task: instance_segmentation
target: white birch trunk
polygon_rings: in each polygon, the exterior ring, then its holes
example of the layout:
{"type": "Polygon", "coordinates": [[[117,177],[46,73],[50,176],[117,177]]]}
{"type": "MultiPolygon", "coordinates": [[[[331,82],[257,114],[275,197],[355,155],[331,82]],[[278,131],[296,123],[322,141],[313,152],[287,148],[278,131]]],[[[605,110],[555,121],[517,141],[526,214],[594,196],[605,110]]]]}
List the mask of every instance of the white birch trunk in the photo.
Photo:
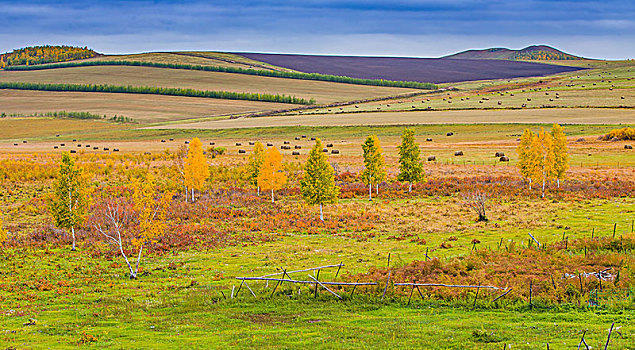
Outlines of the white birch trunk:
{"type": "Polygon", "coordinates": [[[324,221],[323,214],[323,205],[324,204],[320,203],[320,220],[323,221],[324,221]]]}
{"type": "Polygon", "coordinates": [[[75,235],[74,226],[71,227],[72,241],[72,251],[76,251],[76,242],[75,235]]]}
{"type": "Polygon", "coordinates": [[[409,194],[412,190],[412,182],[410,182],[409,185],[409,194]]]}
{"type": "Polygon", "coordinates": [[[372,184],[369,183],[369,201],[372,201],[372,184]]]}
{"type": "Polygon", "coordinates": [[[275,190],[271,189],[271,202],[274,203],[274,191],[275,190]]]}

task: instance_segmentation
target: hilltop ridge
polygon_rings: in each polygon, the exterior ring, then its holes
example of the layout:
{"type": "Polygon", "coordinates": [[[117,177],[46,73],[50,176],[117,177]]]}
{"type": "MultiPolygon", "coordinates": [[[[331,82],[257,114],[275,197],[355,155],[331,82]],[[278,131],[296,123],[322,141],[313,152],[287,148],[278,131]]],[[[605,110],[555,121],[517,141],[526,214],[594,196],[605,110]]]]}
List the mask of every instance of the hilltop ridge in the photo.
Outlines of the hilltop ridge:
{"type": "Polygon", "coordinates": [[[442,57],[442,58],[453,59],[489,59],[512,60],[580,60],[585,58],[566,53],[562,51],[547,45],[532,45],[519,50],[515,50],[507,48],[498,48],[476,49],[468,50],[442,57]]]}

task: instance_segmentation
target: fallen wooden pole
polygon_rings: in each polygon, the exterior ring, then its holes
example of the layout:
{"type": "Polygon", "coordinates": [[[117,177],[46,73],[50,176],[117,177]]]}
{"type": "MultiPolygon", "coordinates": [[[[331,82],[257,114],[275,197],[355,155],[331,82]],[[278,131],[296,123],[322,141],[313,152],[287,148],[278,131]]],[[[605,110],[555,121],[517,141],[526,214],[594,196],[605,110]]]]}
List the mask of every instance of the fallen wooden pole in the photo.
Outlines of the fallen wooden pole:
{"type": "Polygon", "coordinates": [[[604,349],[606,350],[608,347],[609,343],[613,328],[614,328],[615,322],[613,322],[609,331],[606,343],[604,349]]]}
{"type": "Polygon", "coordinates": [[[255,298],[257,298],[255,294],[251,288],[249,287],[247,283],[243,281],[245,286],[246,286],[253,296],[255,298]]]}
{"type": "Polygon", "coordinates": [[[312,276],[309,275],[309,277],[315,281],[318,284],[329,292],[335,296],[340,299],[343,299],[340,296],[327,287],[322,283],[318,280],[312,276]]]}
{"type": "Polygon", "coordinates": [[[512,288],[511,288],[505,292],[501,295],[497,297],[493,300],[492,301],[492,302],[496,302],[498,300],[502,298],[512,291],[514,289],[512,288]]]}
{"type": "MultiPolygon", "coordinates": [[[[241,280],[253,280],[276,281],[280,281],[293,283],[304,284],[315,284],[315,282],[313,281],[296,280],[290,279],[274,278],[252,277],[235,277],[236,279],[241,280]]],[[[358,285],[378,285],[374,282],[327,282],[325,281],[321,284],[330,285],[349,285],[353,286],[358,285]]]]}
{"type": "Polygon", "coordinates": [[[387,279],[384,291],[382,295],[381,301],[382,299],[382,302],[384,298],[387,290],[388,284],[389,284],[391,275],[391,271],[389,271],[388,279],[387,279]]]}
{"type": "MultiPolygon", "coordinates": [[[[341,264],[333,265],[328,265],[310,268],[306,269],[291,271],[286,271],[287,275],[291,273],[305,272],[310,271],[319,270],[327,268],[333,268],[337,267],[339,268],[345,265],[340,263],[341,264]]],[[[259,277],[269,277],[279,275],[285,273],[286,272],[278,272],[276,273],[265,275],[259,277]]]]}
{"type": "Polygon", "coordinates": [[[487,286],[479,285],[481,286],[473,285],[451,285],[445,284],[425,283],[394,283],[395,286],[413,286],[434,287],[439,287],[460,288],[478,288],[497,289],[503,289],[498,287],[492,286],[487,286]]]}

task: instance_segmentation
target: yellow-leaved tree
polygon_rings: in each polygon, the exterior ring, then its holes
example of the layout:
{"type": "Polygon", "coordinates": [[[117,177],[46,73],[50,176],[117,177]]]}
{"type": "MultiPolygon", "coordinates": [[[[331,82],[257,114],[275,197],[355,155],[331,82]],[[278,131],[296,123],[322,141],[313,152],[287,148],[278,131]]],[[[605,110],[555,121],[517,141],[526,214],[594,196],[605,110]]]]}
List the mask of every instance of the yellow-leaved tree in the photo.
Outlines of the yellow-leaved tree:
{"type": "Polygon", "coordinates": [[[282,156],[278,150],[274,147],[272,147],[267,150],[257,178],[257,185],[264,190],[271,190],[271,201],[274,202],[274,191],[280,189],[286,182],[287,178],[285,173],[282,169],[282,156]]]}
{"type": "Polygon", "coordinates": [[[372,200],[372,187],[373,183],[376,184],[376,191],[378,195],[378,186],[380,182],[384,181],[386,177],[385,162],[382,149],[378,137],[375,135],[369,135],[362,145],[364,164],[364,169],[362,173],[362,181],[369,186],[369,200],[372,200]]]}
{"type": "Polygon", "coordinates": [[[184,168],[185,184],[191,191],[191,198],[193,202],[195,199],[194,194],[194,190],[202,191],[206,180],[210,174],[209,169],[205,155],[203,153],[202,142],[195,136],[190,143],[190,144],[186,160],[185,158],[184,168]]]}
{"type": "Polygon", "coordinates": [[[564,128],[558,124],[554,124],[552,127],[552,131],[551,134],[553,142],[553,151],[554,163],[553,167],[558,189],[560,186],[560,180],[567,178],[566,177],[566,172],[569,168],[569,157],[568,153],[566,135],[564,132],[564,128]]]}
{"type": "Polygon", "coordinates": [[[167,212],[173,196],[173,192],[167,192],[161,195],[157,190],[154,179],[150,174],[144,179],[132,179],[132,192],[124,195],[119,194],[111,195],[102,193],[102,199],[105,205],[104,211],[94,214],[97,216],[94,220],[97,231],[119,250],[127,265],[130,279],[138,278],[139,267],[143,251],[149,245],[156,242],[157,238],[164,233],[167,227],[167,212]],[[136,255],[136,262],[134,267],[128,258],[128,254],[136,255]]]}
{"type": "Polygon", "coordinates": [[[542,182],[542,197],[544,198],[545,195],[546,183],[554,174],[554,159],[551,135],[541,128],[540,132],[533,137],[530,156],[532,165],[531,176],[534,182],[542,182]]]}
{"type": "Polygon", "coordinates": [[[518,167],[522,177],[528,182],[529,188],[531,191],[532,179],[532,171],[533,165],[531,164],[532,160],[531,154],[532,142],[535,135],[531,130],[525,129],[520,139],[520,143],[517,148],[518,160],[517,168],[518,167]]]}

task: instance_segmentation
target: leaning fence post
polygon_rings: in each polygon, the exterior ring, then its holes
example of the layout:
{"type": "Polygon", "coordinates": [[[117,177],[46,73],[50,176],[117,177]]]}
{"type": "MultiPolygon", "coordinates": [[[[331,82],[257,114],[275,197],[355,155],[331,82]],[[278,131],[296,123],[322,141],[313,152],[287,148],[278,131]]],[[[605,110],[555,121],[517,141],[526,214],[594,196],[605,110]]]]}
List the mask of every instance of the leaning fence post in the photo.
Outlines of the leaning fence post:
{"type": "Polygon", "coordinates": [[[606,350],[608,347],[610,339],[615,322],[613,322],[609,331],[606,343],[604,349],[606,350]]]}
{"type": "Polygon", "coordinates": [[[385,287],[381,300],[383,301],[384,298],[387,290],[388,285],[390,281],[391,273],[391,271],[389,271],[388,277],[385,287]]]}

